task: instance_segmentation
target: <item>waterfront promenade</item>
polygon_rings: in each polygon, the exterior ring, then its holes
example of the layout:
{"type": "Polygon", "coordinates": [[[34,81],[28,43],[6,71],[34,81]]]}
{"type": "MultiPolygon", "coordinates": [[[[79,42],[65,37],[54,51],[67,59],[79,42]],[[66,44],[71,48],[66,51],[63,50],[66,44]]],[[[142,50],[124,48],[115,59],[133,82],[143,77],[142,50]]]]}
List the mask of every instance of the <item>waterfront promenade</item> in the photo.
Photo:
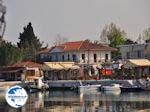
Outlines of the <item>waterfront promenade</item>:
{"type": "Polygon", "coordinates": [[[21,81],[3,81],[5,82],[0,82],[0,87],[11,86],[19,84],[21,84],[21,81]]]}

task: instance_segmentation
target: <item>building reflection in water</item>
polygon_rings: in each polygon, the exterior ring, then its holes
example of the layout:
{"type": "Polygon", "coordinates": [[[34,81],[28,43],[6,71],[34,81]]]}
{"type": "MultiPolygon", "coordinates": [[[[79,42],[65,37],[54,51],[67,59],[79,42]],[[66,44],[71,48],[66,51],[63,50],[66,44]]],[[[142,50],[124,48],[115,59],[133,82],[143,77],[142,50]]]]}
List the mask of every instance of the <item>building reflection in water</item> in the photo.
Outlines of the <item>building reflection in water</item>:
{"type": "Polygon", "coordinates": [[[40,92],[35,94],[30,94],[27,101],[26,105],[23,107],[22,108],[22,112],[35,112],[42,111],[44,107],[44,102],[43,93],[40,92]]]}
{"type": "Polygon", "coordinates": [[[29,94],[29,98],[25,106],[19,109],[15,109],[10,107],[5,101],[4,96],[2,97],[1,95],[0,100],[0,112],[61,112],[59,111],[64,112],[129,112],[133,111],[137,112],[140,110],[145,110],[145,109],[150,111],[150,98],[149,96],[150,92],[130,93],[123,93],[119,94],[109,93],[103,93],[99,92],[91,93],[78,93],[74,91],[47,91],[47,92],[40,93],[42,92],[31,94],[29,94]]]}

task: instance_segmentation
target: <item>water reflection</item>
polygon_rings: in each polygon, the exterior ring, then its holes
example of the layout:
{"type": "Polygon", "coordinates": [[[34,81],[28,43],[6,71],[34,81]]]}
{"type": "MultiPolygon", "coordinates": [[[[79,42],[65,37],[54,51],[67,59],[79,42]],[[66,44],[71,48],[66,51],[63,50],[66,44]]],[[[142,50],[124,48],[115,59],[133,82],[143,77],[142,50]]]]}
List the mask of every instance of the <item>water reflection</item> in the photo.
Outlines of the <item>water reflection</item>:
{"type": "Polygon", "coordinates": [[[97,92],[80,93],[73,91],[48,91],[41,93],[42,92],[31,94],[29,94],[29,98],[25,106],[19,109],[14,109],[7,105],[7,103],[5,101],[4,96],[0,95],[0,112],[61,112],[108,112],[141,112],[141,110],[150,111],[150,99],[149,94],[150,96],[150,92],[139,92],[131,93],[133,92],[127,93],[121,93],[101,92],[97,91],[97,92]]]}
{"type": "Polygon", "coordinates": [[[33,94],[29,94],[29,96],[26,104],[23,108],[22,106],[22,111],[20,112],[42,112],[44,107],[44,100],[43,93],[39,92],[40,93],[33,94]]]}

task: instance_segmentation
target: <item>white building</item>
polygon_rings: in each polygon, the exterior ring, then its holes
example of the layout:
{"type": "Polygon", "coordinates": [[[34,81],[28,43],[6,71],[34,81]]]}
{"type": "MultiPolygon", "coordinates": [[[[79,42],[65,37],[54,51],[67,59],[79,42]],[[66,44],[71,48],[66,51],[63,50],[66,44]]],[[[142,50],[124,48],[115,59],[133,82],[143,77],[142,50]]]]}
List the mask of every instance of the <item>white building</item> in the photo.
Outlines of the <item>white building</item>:
{"type": "Polygon", "coordinates": [[[85,64],[94,64],[107,61],[111,61],[111,53],[112,51],[116,51],[117,49],[104,45],[92,43],[87,40],[83,41],[79,41],[71,42],[67,42],[58,46],[56,46],[50,49],[48,52],[49,55],[46,54],[48,53],[44,53],[40,54],[40,58],[42,58],[48,55],[49,61],[58,62],[68,61],[72,61],[85,64]]]}
{"type": "Polygon", "coordinates": [[[143,58],[150,59],[150,43],[147,43],[143,44],[134,44],[122,45],[118,46],[120,47],[120,51],[121,53],[122,59],[126,60],[127,59],[142,59],[143,58]]]}

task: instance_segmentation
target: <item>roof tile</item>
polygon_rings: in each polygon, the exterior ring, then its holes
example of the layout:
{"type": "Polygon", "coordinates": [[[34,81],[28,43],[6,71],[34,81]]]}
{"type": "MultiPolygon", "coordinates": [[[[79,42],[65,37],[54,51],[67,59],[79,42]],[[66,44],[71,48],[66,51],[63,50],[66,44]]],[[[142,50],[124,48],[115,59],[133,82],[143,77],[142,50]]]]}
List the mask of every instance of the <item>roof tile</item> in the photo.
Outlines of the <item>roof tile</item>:
{"type": "Polygon", "coordinates": [[[51,51],[52,49],[57,48],[67,52],[68,51],[76,51],[85,50],[83,51],[88,50],[93,50],[108,51],[117,51],[117,49],[115,48],[110,47],[105,45],[93,43],[87,40],[83,40],[85,41],[80,41],[68,42],[61,44],[57,46],[51,47],[51,48],[40,51],[39,53],[47,53],[51,51]]]}
{"type": "Polygon", "coordinates": [[[18,62],[12,65],[11,67],[37,67],[41,68],[42,66],[43,65],[30,61],[21,61],[23,62],[18,62]]]}

